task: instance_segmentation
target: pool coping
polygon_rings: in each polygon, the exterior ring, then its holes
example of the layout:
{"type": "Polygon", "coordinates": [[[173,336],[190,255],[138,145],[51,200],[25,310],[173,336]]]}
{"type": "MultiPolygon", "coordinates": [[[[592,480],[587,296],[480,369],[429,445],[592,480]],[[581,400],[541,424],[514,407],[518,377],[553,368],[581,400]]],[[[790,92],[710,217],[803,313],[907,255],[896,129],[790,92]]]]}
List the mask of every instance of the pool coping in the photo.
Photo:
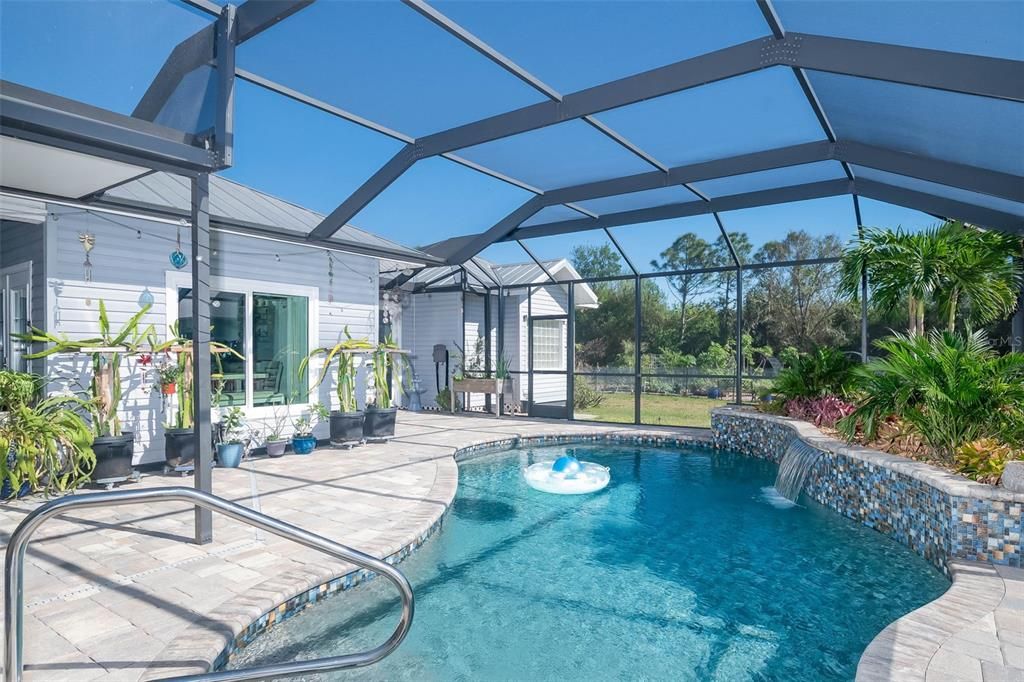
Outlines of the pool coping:
{"type": "Polygon", "coordinates": [[[957,559],[948,562],[953,584],[941,596],[892,622],[873,639],[861,656],[855,678],[857,682],[887,682],[960,680],[964,682],[1005,679],[1024,679],[1024,663],[1019,660],[1024,634],[1024,611],[1020,604],[1024,588],[1024,570],[997,566],[981,562],[957,559]],[[1012,624],[1000,621],[1017,613],[1016,638],[1010,643],[1012,624]],[[1010,590],[1011,581],[1021,585],[1010,590]]]}

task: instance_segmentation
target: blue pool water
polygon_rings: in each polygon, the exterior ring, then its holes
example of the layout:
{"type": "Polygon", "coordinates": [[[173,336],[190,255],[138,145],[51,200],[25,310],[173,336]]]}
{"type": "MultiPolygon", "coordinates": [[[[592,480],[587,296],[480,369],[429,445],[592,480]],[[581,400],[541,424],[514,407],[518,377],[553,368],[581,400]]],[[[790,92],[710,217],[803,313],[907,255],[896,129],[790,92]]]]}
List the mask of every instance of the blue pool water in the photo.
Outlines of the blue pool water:
{"type": "MultiPolygon", "coordinates": [[[[367,678],[385,680],[850,680],[865,646],[887,623],[942,594],[949,582],[921,558],[879,534],[808,501],[786,509],[770,503],[761,489],[772,485],[778,467],[768,462],[723,452],[679,451],[621,446],[578,446],[514,450],[461,463],[458,494],[442,531],[402,565],[416,592],[416,615],[410,635],[397,652],[375,667],[330,675],[327,679],[367,678]],[[520,467],[566,453],[611,467],[611,485],[604,491],[588,496],[560,496],[533,491],[522,480],[520,467]]],[[[390,582],[375,580],[314,607],[272,629],[239,654],[232,667],[353,652],[383,641],[395,625],[399,603],[390,582]]]]}

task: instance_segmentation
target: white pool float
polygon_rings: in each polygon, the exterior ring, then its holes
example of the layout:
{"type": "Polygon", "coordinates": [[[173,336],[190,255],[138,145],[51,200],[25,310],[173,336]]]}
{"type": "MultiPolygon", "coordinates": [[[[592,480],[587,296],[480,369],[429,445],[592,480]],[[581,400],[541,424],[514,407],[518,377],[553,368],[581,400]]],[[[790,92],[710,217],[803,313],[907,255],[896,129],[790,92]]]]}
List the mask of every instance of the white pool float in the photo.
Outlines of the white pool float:
{"type": "Polygon", "coordinates": [[[543,492],[572,495],[596,492],[606,487],[610,481],[610,471],[607,467],[591,462],[583,462],[570,455],[565,455],[552,462],[541,462],[533,464],[523,470],[524,479],[533,488],[543,492]]]}

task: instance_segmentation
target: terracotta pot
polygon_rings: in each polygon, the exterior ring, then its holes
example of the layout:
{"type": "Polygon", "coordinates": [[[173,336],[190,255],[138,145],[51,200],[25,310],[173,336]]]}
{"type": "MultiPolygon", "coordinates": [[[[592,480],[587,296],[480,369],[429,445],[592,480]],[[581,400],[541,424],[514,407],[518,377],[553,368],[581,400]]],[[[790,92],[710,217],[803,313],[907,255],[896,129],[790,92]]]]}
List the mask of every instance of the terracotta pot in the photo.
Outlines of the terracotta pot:
{"type": "Polygon", "coordinates": [[[176,383],[171,383],[167,384],[162,384],[161,387],[162,393],[165,395],[174,395],[176,392],[176,383]]]}

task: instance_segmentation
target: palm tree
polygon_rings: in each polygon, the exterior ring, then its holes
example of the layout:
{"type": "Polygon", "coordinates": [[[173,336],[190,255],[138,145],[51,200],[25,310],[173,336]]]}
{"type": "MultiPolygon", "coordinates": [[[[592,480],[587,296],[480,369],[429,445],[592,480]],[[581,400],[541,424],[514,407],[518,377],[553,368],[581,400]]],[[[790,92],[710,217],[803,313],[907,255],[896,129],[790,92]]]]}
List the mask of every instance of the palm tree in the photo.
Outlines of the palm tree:
{"type": "Polygon", "coordinates": [[[964,308],[971,324],[985,324],[1009,315],[1015,308],[1022,275],[1020,264],[1014,260],[1020,253],[1020,240],[1011,236],[979,229],[956,220],[915,233],[906,232],[900,226],[895,229],[867,228],[843,254],[841,286],[844,292],[856,301],[859,296],[862,272],[867,274],[873,303],[881,310],[891,311],[904,300],[908,306],[908,334],[923,334],[926,303],[931,300],[937,304],[947,320],[947,331],[954,332],[957,313],[964,308]]]}
{"type": "Polygon", "coordinates": [[[1015,309],[1022,282],[1022,269],[1019,259],[1021,243],[1019,239],[1007,234],[986,231],[955,221],[944,226],[952,245],[950,263],[936,297],[940,308],[947,320],[947,331],[954,332],[957,313],[962,305],[967,309],[967,320],[976,325],[984,325],[1009,316],[1015,309]]]}

